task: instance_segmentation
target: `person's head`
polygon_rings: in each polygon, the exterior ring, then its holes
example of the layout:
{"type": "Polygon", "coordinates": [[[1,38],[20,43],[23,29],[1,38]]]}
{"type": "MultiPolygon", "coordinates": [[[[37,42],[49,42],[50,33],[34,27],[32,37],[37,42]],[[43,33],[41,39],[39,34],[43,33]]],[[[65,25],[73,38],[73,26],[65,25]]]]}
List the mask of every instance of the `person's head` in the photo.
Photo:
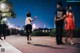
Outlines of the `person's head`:
{"type": "Polygon", "coordinates": [[[71,5],[67,5],[66,10],[71,10],[72,9],[71,5]]]}
{"type": "Polygon", "coordinates": [[[29,12],[27,12],[26,16],[29,17],[31,17],[31,13],[29,12]]]}
{"type": "Polygon", "coordinates": [[[60,2],[57,3],[57,8],[60,9],[62,8],[62,3],[60,2]]]}

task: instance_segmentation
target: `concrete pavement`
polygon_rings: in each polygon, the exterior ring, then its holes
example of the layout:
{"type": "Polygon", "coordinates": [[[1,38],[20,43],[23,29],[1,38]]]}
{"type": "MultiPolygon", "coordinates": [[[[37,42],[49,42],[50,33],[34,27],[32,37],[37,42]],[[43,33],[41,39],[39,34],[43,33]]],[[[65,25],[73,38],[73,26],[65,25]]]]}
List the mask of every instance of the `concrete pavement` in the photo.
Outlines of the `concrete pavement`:
{"type": "MultiPolygon", "coordinates": [[[[55,37],[43,36],[33,36],[32,39],[31,44],[27,44],[27,41],[26,36],[21,36],[16,35],[12,36],[7,36],[7,37],[6,41],[10,44],[12,45],[19,50],[24,53],[80,53],[80,38],[74,38],[74,42],[77,44],[72,45],[68,44],[62,45],[56,45],[55,37]]],[[[64,41],[63,40],[63,42],[64,42],[64,41]]]]}

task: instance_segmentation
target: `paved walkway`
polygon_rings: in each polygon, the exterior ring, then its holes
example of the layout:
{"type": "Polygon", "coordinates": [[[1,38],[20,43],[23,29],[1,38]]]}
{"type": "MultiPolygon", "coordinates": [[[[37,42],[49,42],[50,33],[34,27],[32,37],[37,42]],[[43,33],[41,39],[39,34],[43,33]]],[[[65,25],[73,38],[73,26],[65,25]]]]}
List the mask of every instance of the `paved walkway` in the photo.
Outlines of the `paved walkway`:
{"type": "Polygon", "coordinates": [[[14,47],[10,44],[5,41],[0,41],[1,46],[0,49],[0,53],[24,53],[20,51],[14,47]]]}
{"type": "MultiPolygon", "coordinates": [[[[17,47],[17,50],[22,52],[23,53],[80,53],[80,38],[74,38],[74,40],[75,44],[73,45],[68,44],[62,45],[56,45],[55,37],[41,36],[43,37],[39,36],[32,37],[32,41],[31,44],[27,44],[27,41],[26,36],[21,36],[15,35],[13,36],[7,36],[7,37],[6,41],[10,44],[14,46],[16,49],[17,47]]],[[[11,50],[13,50],[12,47],[11,50]]],[[[10,50],[9,48],[8,52],[10,50]]],[[[10,53],[12,53],[11,51],[10,53]]],[[[7,47],[8,47],[8,46],[7,45],[7,47]]]]}

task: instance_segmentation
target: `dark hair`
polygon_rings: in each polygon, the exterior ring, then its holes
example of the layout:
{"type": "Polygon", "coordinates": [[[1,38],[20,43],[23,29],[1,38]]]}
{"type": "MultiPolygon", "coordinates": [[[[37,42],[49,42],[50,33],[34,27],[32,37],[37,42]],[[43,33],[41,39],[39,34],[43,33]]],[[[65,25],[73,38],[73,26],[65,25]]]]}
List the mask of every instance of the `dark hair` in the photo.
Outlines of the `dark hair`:
{"type": "Polygon", "coordinates": [[[57,5],[60,5],[62,8],[62,2],[58,2],[57,5]]]}
{"type": "Polygon", "coordinates": [[[27,12],[26,16],[29,17],[31,17],[31,13],[29,12],[27,12]]]}
{"type": "Polygon", "coordinates": [[[72,5],[67,5],[66,9],[70,9],[68,8],[72,5]]]}

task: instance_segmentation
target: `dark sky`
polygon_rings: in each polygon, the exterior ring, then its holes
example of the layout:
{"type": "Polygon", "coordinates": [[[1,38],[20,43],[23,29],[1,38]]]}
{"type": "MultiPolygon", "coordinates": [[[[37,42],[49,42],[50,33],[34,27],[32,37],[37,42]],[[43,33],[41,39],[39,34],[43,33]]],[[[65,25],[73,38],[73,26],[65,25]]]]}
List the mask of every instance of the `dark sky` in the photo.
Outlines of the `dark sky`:
{"type": "MultiPolygon", "coordinates": [[[[27,12],[30,11],[32,15],[32,17],[33,19],[35,15],[36,16],[38,17],[37,20],[36,19],[33,23],[37,25],[39,27],[43,27],[44,24],[47,26],[45,27],[52,28],[54,27],[54,18],[56,9],[56,5],[58,1],[59,3],[59,0],[10,0],[12,1],[14,6],[14,10],[16,14],[16,18],[14,19],[10,18],[12,19],[9,19],[9,20],[11,23],[16,25],[17,26],[23,27],[25,21],[26,15],[27,12]]],[[[63,4],[63,8],[67,7],[65,6],[69,4],[72,6],[72,9],[74,13],[76,25],[76,27],[80,27],[80,23],[79,25],[80,21],[80,3],[79,2],[75,3],[77,2],[67,2],[63,0],[62,1],[60,0],[63,4]]]]}

